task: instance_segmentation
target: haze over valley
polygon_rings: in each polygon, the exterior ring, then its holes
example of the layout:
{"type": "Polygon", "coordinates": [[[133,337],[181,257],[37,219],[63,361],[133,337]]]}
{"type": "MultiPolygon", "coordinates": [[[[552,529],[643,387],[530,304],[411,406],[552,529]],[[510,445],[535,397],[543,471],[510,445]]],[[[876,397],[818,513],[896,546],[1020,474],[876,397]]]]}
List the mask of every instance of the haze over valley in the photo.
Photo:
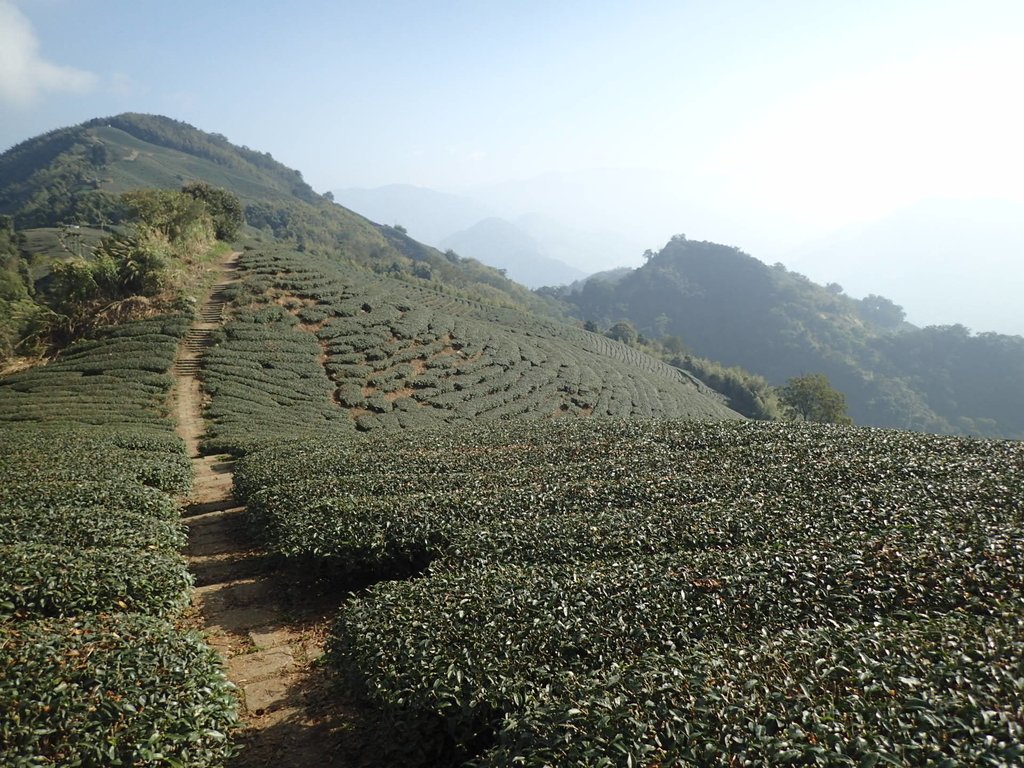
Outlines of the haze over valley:
{"type": "Polygon", "coordinates": [[[1021,311],[1004,286],[1024,284],[1019,235],[1024,119],[1014,74],[1024,69],[1018,34],[1024,24],[1024,8],[1011,0],[881,3],[835,6],[799,0],[768,6],[748,0],[713,5],[652,1],[597,9],[575,3],[517,3],[513,8],[448,4],[444,12],[402,1],[366,8],[317,2],[241,13],[233,2],[144,10],[126,2],[4,2],[0,95],[5,109],[0,148],[54,127],[125,111],[167,114],[266,152],[303,172],[315,190],[378,190],[401,184],[455,195],[489,211],[455,227],[418,231],[402,200],[361,211],[378,221],[401,224],[433,246],[486,218],[499,217],[521,228],[523,217],[543,216],[547,232],[524,229],[536,243],[532,256],[555,259],[585,273],[641,264],[644,250],[660,248],[674,234],[739,247],[767,264],[781,262],[823,283],[837,282],[858,298],[873,292],[893,299],[915,324],[964,324],[974,332],[1022,333],[1021,311]],[[940,205],[941,237],[920,210],[940,205]],[[179,57],[184,40],[209,56],[179,57]],[[219,35],[227,28],[237,48],[232,55],[219,35]],[[108,12],[122,19],[116,30],[99,19],[108,12]]]}

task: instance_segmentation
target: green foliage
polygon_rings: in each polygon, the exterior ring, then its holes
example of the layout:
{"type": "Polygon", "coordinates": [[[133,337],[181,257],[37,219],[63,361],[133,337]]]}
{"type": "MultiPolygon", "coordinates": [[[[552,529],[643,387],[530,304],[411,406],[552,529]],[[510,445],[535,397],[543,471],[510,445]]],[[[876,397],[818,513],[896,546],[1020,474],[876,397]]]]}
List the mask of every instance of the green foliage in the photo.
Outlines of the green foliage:
{"type": "Polygon", "coordinates": [[[234,696],[214,653],[196,636],[171,625],[187,602],[191,580],[179,551],[185,541],[174,496],[191,487],[191,464],[165,415],[165,402],[171,379],[167,374],[189,321],[183,317],[163,317],[101,329],[94,338],[74,343],[55,362],[0,379],[0,419],[5,440],[0,465],[0,699],[9,704],[0,723],[0,761],[5,765],[179,765],[185,767],[222,765],[232,752],[227,735],[237,724],[234,696]]]}
{"type": "Polygon", "coordinates": [[[346,269],[308,253],[251,251],[241,260],[246,282],[235,298],[239,303],[254,302],[252,310],[237,313],[220,344],[205,357],[203,379],[213,398],[208,413],[213,421],[207,446],[238,451],[268,435],[306,434],[311,428],[343,432],[439,427],[458,421],[488,421],[588,416],[736,418],[713,392],[686,375],[636,349],[585,331],[509,308],[473,301],[445,287],[380,276],[351,267],[346,269]]]}
{"type": "Polygon", "coordinates": [[[873,294],[869,294],[861,300],[858,309],[860,316],[867,322],[883,330],[898,330],[905,324],[905,313],[903,309],[887,298],[873,294]]]}
{"type": "Polygon", "coordinates": [[[1020,655],[1024,577],[1024,453],[1014,444],[794,423],[629,422],[578,420],[421,433],[401,445],[382,435],[354,443],[317,437],[252,452],[241,464],[237,483],[265,534],[288,554],[347,568],[357,564],[387,579],[430,564],[417,580],[382,582],[343,608],[329,657],[351,686],[383,709],[397,731],[395,762],[445,765],[478,754],[484,765],[503,765],[515,754],[523,764],[612,765],[621,761],[714,764],[736,753],[764,763],[857,764],[876,753],[908,764],[936,761],[1018,760],[1020,655]]]}
{"type": "MultiPolygon", "coordinates": [[[[97,329],[92,339],[81,340],[68,347],[56,361],[0,379],[0,424],[43,422],[89,424],[110,426],[155,427],[166,432],[169,427],[165,418],[165,400],[173,381],[167,373],[176,355],[178,342],[188,326],[188,318],[170,316],[97,329]]],[[[188,488],[190,470],[186,461],[184,467],[176,467],[168,488],[188,488]]]]}
{"type": "Polygon", "coordinates": [[[969,616],[955,614],[914,623],[891,619],[819,629],[784,630],[769,638],[755,637],[717,648],[702,642],[664,656],[646,655],[630,665],[614,667],[606,674],[571,686],[566,698],[541,704],[526,719],[510,722],[500,735],[499,747],[476,764],[482,766],[612,766],[627,758],[635,765],[727,765],[731,764],[849,766],[878,765],[1016,765],[1024,758],[1017,675],[1022,666],[1020,623],[993,625],[969,616]]]}
{"type": "MultiPolygon", "coordinates": [[[[130,224],[125,224],[118,233],[105,236],[83,252],[84,239],[79,229],[62,228],[58,237],[73,256],[52,261],[44,278],[39,281],[40,290],[29,299],[28,285],[33,285],[26,261],[16,257],[15,262],[26,275],[20,294],[15,296],[7,322],[0,326],[0,336],[10,340],[0,350],[0,358],[18,351],[56,351],[111,320],[151,313],[152,303],[134,301],[140,297],[170,304],[168,297],[182,267],[208,250],[214,239],[214,225],[207,202],[188,194],[166,190],[139,190],[122,196],[130,224]]],[[[0,272],[0,291],[4,284],[4,272],[0,272]]],[[[219,202],[219,194],[211,194],[219,202]]]]}
{"type": "MultiPolygon", "coordinates": [[[[990,333],[972,334],[962,325],[928,327],[884,336],[879,342],[880,355],[887,370],[899,373],[917,391],[924,393],[930,406],[948,415],[955,429],[966,433],[1024,439],[1024,409],[1019,408],[1019,382],[1024,380],[1024,337],[990,333]]],[[[922,416],[906,407],[900,415],[909,427],[922,428],[922,416]]]]}
{"type": "Polygon", "coordinates": [[[166,622],[146,616],[117,614],[64,619],[0,622],[0,699],[6,703],[4,717],[0,719],[0,763],[12,766],[181,766],[191,768],[211,768],[222,765],[233,753],[227,734],[237,723],[232,685],[226,680],[215,653],[194,633],[183,633],[166,622]]]}
{"type": "Polygon", "coordinates": [[[654,340],[645,340],[645,345],[652,355],[659,357],[671,365],[688,373],[717,393],[725,397],[729,407],[746,417],[759,420],[775,420],[783,418],[784,414],[775,389],[764,378],[737,366],[726,367],[717,362],[693,355],[683,340],[676,335],[664,335],[654,340]]]}
{"type": "MultiPolygon", "coordinates": [[[[120,545],[83,548],[62,546],[58,543],[20,542],[12,545],[0,544],[0,614],[55,616],[71,616],[120,610],[166,617],[176,616],[188,603],[191,580],[180,556],[171,552],[141,548],[133,549],[120,545]]],[[[118,520],[117,527],[130,536],[131,517],[118,520]]]]}
{"type": "Polygon", "coordinates": [[[178,242],[212,229],[213,224],[210,211],[202,198],[181,191],[150,189],[143,189],[125,193],[122,197],[133,218],[142,226],[155,230],[164,236],[169,242],[178,242]]]}
{"type": "Polygon", "coordinates": [[[785,383],[778,391],[778,398],[788,417],[802,421],[810,421],[822,424],[853,424],[846,412],[846,397],[840,392],[833,388],[824,374],[808,374],[804,376],[796,376],[785,383]]]}
{"type": "Polygon", "coordinates": [[[611,326],[605,333],[607,337],[628,345],[633,345],[637,343],[639,335],[633,325],[627,321],[619,321],[611,326]]]}
{"type": "MultiPolygon", "coordinates": [[[[73,501],[69,500],[60,505],[52,500],[42,506],[37,501],[14,504],[3,498],[0,502],[0,541],[16,541],[81,549],[104,547],[120,547],[148,550],[164,549],[170,551],[182,550],[186,543],[183,526],[165,517],[155,516],[148,510],[137,511],[130,506],[110,507],[108,503],[89,504],[76,492],[73,501]]],[[[31,488],[37,495],[40,489],[35,485],[31,488]]]]}
{"type": "Polygon", "coordinates": [[[121,210],[116,197],[99,190],[108,159],[95,138],[80,128],[64,128],[23,142],[0,155],[0,179],[4,180],[0,188],[0,213],[14,216],[19,229],[52,226],[65,222],[93,223],[120,219],[121,210]]]}
{"type": "Polygon", "coordinates": [[[673,365],[692,374],[712,389],[726,397],[729,407],[749,418],[761,420],[776,420],[782,418],[784,414],[775,389],[762,377],[735,366],[726,367],[717,362],[689,355],[670,357],[669,362],[673,365]]]}
{"type": "Polygon", "coordinates": [[[212,218],[214,224],[216,237],[221,240],[230,241],[236,238],[245,219],[241,202],[236,195],[226,190],[214,188],[208,183],[198,181],[185,185],[182,189],[183,194],[194,198],[203,202],[212,218]]]}
{"type": "Polygon", "coordinates": [[[846,413],[846,403],[844,395],[833,388],[824,374],[816,373],[791,378],[779,392],[779,398],[783,406],[792,417],[799,420],[821,423],[844,424],[852,424],[851,420],[846,413]]]}
{"type": "Polygon", "coordinates": [[[219,236],[233,238],[241,222],[235,196],[248,224],[277,238],[287,240],[297,250],[314,252],[413,280],[442,281],[479,300],[554,312],[554,302],[541,298],[473,259],[452,259],[409,238],[397,228],[374,224],[314,192],[297,171],[284,167],[269,155],[232,145],[221,135],[206,133],[184,123],[159,116],[126,114],[97,120],[32,139],[0,155],[0,214],[15,215],[19,227],[48,226],[74,222],[96,226],[123,222],[131,215],[117,195],[145,188],[154,196],[183,187],[212,206],[214,225],[219,236]]]}
{"type": "MultiPolygon", "coordinates": [[[[813,282],[779,264],[769,267],[735,248],[676,237],[642,266],[612,281],[594,278],[554,293],[572,306],[576,316],[603,326],[626,317],[642,334],[657,339],[671,334],[685,339],[691,356],[719,361],[723,368],[741,367],[777,385],[804,371],[821,371],[846,396],[850,415],[860,424],[941,432],[1024,438],[1024,410],[1019,408],[1013,385],[1024,373],[1024,339],[994,334],[971,335],[957,326],[917,329],[905,322],[903,310],[886,298],[872,295],[858,301],[813,282]]],[[[749,415],[741,397],[733,406],[749,415]]]]}
{"type": "Polygon", "coordinates": [[[205,442],[207,450],[244,452],[248,446],[299,430],[312,431],[338,423],[344,426],[349,423],[348,414],[331,407],[332,385],[319,362],[320,348],[314,335],[298,330],[295,318],[278,306],[260,311],[237,312],[218,344],[206,353],[202,375],[204,389],[212,400],[205,414],[211,424],[205,442]]]}
{"type": "Polygon", "coordinates": [[[165,288],[168,280],[168,269],[172,256],[167,248],[161,247],[162,243],[147,238],[123,236],[106,240],[98,251],[93,264],[93,270],[106,269],[111,277],[106,293],[108,297],[156,296],[165,288]]]}
{"type": "Polygon", "coordinates": [[[318,201],[319,197],[303,179],[301,173],[279,163],[269,154],[233,145],[222,135],[204,132],[186,123],[161,116],[135,113],[126,113],[115,117],[101,118],[83,124],[82,128],[89,130],[104,128],[114,129],[146,143],[179,151],[185,154],[199,157],[236,172],[251,173],[255,169],[262,172],[264,182],[283,193],[311,203],[318,201]]]}

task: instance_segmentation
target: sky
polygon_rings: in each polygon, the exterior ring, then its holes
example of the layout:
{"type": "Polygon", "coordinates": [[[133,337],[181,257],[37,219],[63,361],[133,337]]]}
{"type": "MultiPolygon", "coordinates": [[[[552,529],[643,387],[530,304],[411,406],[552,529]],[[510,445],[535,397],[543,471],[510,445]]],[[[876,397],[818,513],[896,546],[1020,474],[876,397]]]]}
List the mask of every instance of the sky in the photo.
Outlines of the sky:
{"type": "Polygon", "coordinates": [[[47,130],[125,111],[165,114],[264,152],[295,168],[318,190],[405,183],[448,191],[494,190],[512,182],[534,182],[538,201],[575,225],[613,227],[656,247],[675,232],[735,245],[771,264],[807,245],[933,199],[989,199],[1024,206],[1024,3],[1019,0],[773,0],[502,0],[237,2],[233,0],[0,0],[0,150],[47,130]]]}

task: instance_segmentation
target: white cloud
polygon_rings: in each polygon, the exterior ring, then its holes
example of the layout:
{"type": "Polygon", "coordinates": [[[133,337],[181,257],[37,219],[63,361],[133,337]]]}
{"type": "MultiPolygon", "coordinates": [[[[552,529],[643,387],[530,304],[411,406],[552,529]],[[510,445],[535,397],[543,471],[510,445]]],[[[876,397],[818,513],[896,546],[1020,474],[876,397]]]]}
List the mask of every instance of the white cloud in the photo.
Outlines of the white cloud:
{"type": "Polygon", "coordinates": [[[8,0],[0,0],[0,102],[19,107],[29,106],[44,93],[59,92],[81,93],[90,90],[96,83],[96,77],[93,73],[55,64],[44,59],[39,50],[39,42],[29,20],[8,0]]]}

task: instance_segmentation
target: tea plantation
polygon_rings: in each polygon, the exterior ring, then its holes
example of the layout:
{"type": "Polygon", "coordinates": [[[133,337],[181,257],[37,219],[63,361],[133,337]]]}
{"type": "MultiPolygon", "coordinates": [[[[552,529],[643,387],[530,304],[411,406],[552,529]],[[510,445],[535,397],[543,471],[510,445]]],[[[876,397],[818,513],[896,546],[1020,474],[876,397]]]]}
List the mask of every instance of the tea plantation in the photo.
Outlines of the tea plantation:
{"type": "Polygon", "coordinates": [[[0,764],[7,766],[220,765],[230,753],[227,734],[235,722],[234,697],[214,654],[197,635],[174,625],[187,601],[191,581],[179,551],[185,543],[175,496],[189,490],[192,471],[180,440],[172,433],[164,405],[172,382],[168,372],[189,320],[182,317],[162,317],[106,329],[95,338],[75,344],[51,364],[0,379],[0,422],[4,449],[0,457],[0,697],[6,707],[0,720],[0,764]]]}
{"type": "Polygon", "coordinates": [[[772,423],[593,419],[517,422],[361,437],[297,439],[250,452],[235,477],[266,543],[280,554],[341,577],[386,579],[346,603],[337,619],[329,659],[348,688],[380,707],[399,731],[391,758],[396,764],[557,765],[1021,765],[1024,751],[1024,445],[873,430],[772,423]]]}
{"type": "Polygon", "coordinates": [[[208,448],[238,452],[267,439],[319,429],[349,433],[431,427],[444,430],[449,424],[471,420],[479,423],[510,419],[542,420],[570,416],[738,418],[717,394],[687,375],[621,343],[512,308],[481,304],[458,294],[454,289],[425,281],[381,276],[358,267],[284,249],[247,252],[240,261],[248,277],[233,296],[241,306],[204,362],[203,382],[213,399],[207,415],[212,421],[208,448]]]}
{"type": "MultiPolygon", "coordinates": [[[[345,697],[358,697],[391,735],[373,765],[450,766],[1024,766],[1024,444],[876,430],[742,421],[707,387],[625,345],[509,306],[488,305],[426,279],[376,274],[356,265],[275,247],[245,253],[229,319],[201,361],[208,422],[205,450],[239,455],[234,480],[252,529],[270,553],[349,595],[332,627],[326,661],[345,697]]],[[[235,698],[211,650],[179,624],[191,582],[179,553],[184,540],[174,497],[190,488],[190,464],[168,418],[169,370],[188,321],[165,316],[105,330],[42,367],[0,379],[0,698],[10,709],[0,721],[0,765],[221,765],[230,758],[235,698]]]]}

